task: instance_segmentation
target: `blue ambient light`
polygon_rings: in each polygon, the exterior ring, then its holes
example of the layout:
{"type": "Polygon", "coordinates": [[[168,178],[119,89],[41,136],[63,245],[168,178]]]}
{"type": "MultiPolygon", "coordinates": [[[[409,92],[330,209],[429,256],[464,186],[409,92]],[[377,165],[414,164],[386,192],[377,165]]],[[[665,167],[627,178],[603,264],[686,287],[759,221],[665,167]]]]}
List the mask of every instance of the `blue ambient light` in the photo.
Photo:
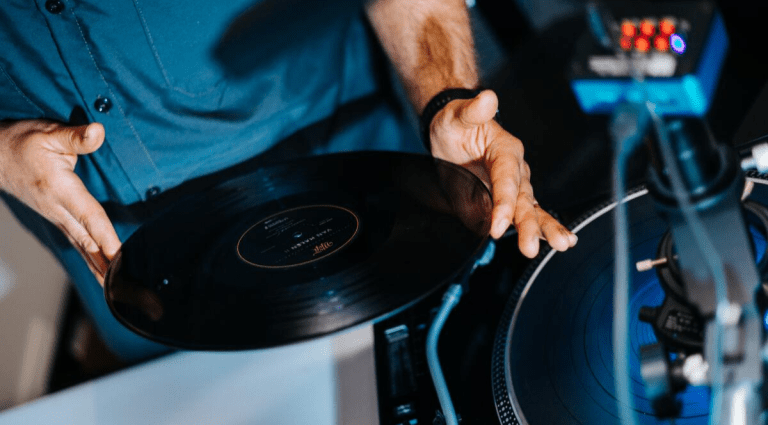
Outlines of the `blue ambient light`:
{"type": "Polygon", "coordinates": [[[673,51],[679,54],[683,54],[686,49],[686,44],[682,37],[678,34],[672,34],[670,37],[670,45],[673,51]]]}
{"type": "Polygon", "coordinates": [[[768,331],[768,309],[764,314],[763,320],[763,324],[766,331],[768,331]]]}
{"type": "Polygon", "coordinates": [[[764,315],[764,326],[767,331],[768,329],[768,311],[766,311],[764,315]]]}

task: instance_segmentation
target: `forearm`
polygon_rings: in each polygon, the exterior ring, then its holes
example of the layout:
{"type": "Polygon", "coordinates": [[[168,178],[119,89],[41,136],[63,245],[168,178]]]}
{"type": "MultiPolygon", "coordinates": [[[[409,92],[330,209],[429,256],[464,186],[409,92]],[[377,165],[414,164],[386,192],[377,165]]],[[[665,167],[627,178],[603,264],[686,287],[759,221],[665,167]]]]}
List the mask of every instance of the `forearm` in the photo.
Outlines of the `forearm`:
{"type": "Polygon", "coordinates": [[[464,0],[375,0],[368,5],[368,16],[384,48],[402,79],[409,97],[418,113],[422,111],[431,98],[446,88],[474,88],[478,86],[478,76],[474,48],[468,14],[464,0]]]}

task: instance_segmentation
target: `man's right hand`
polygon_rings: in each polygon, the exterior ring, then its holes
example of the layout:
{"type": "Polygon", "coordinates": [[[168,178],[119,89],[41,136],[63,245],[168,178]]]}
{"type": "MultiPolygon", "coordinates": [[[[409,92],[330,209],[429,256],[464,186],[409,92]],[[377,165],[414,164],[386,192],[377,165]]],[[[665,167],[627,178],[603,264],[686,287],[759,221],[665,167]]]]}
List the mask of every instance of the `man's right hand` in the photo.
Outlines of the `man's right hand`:
{"type": "Polygon", "coordinates": [[[12,195],[36,211],[58,227],[79,251],[102,286],[105,273],[109,263],[120,247],[121,243],[106,213],[99,203],[88,191],[81,180],[74,172],[77,156],[92,153],[102,145],[105,134],[103,126],[97,123],[74,127],[65,126],[54,122],[42,120],[26,120],[13,122],[0,122],[0,189],[12,195]]]}

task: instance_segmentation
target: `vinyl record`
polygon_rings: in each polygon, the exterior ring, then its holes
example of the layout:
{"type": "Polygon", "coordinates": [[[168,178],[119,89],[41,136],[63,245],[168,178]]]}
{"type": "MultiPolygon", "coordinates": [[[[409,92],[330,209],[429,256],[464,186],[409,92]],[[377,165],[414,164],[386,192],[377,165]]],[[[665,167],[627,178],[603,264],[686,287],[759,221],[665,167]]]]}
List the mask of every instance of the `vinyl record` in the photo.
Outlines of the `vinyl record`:
{"type": "Polygon", "coordinates": [[[180,348],[217,350],[269,347],[324,335],[390,314],[428,295],[471,266],[488,241],[492,203],[490,194],[481,181],[462,167],[425,156],[393,153],[370,152],[328,155],[262,167],[181,199],[138,229],[122,246],[106,275],[106,299],[115,317],[130,329],[150,339],[180,348]]]}
{"type": "MultiPolygon", "coordinates": [[[[579,246],[564,253],[549,252],[531,265],[516,287],[505,309],[494,343],[492,380],[494,399],[501,425],[520,424],[620,424],[614,380],[612,332],[613,320],[613,204],[602,206],[571,226],[579,237],[579,246]]],[[[639,320],[638,313],[642,306],[660,306],[665,296],[655,271],[638,272],[634,268],[635,262],[656,257],[657,247],[668,226],[657,216],[648,192],[643,189],[630,194],[628,204],[632,266],[629,313],[631,389],[636,418],[639,424],[668,424],[671,420],[657,418],[646,395],[644,382],[640,374],[640,346],[657,342],[652,326],[639,320]]],[[[683,409],[674,424],[708,424],[710,391],[707,386],[689,387],[677,396],[683,409]]],[[[768,200],[768,186],[759,180],[751,198],[765,205],[768,200]]],[[[756,253],[762,253],[766,247],[765,236],[751,227],[756,253]]]]}

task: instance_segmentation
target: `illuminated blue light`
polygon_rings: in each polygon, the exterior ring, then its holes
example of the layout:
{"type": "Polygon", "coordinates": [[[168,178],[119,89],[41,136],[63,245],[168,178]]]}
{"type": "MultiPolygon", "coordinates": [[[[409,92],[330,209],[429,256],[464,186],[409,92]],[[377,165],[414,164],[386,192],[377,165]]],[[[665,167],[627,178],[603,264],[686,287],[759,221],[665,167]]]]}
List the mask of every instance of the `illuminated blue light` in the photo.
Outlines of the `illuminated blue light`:
{"type": "Polygon", "coordinates": [[[768,329],[768,311],[766,311],[766,313],[764,315],[764,326],[767,331],[768,329]]]}
{"type": "Polygon", "coordinates": [[[670,37],[670,45],[673,51],[679,54],[683,54],[686,49],[686,44],[682,37],[678,34],[672,34],[670,37]]]}

